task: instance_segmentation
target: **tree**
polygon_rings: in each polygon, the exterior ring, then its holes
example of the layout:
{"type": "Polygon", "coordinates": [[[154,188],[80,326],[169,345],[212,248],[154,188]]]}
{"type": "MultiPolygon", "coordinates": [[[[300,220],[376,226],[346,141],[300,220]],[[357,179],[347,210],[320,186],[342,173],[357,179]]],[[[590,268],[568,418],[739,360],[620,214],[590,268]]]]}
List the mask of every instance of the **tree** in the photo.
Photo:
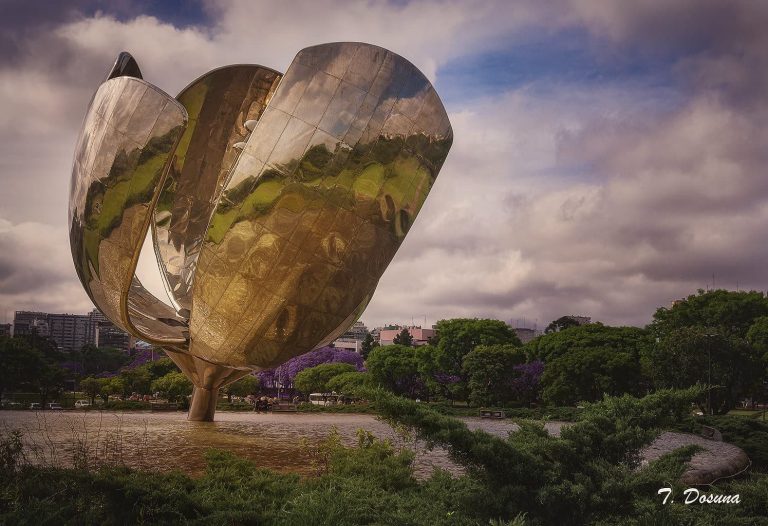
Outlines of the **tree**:
{"type": "Polygon", "coordinates": [[[103,378],[99,380],[100,384],[100,393],[105,403],[108,402],[109,396],[117,396],[121,397],[125,395],[126,387],[125,382],[118,376],[114,377],[103,378]]]}
{"type": "Polygon", "coordinates": [[[528,363],[518,365],[513,368],[518,375],[511,381],[511,389],[514,397],[520,401],[527,405],[539,399],[540,397],[541,378],[544,370],[544,362],[538,360],[534,360],[528,363]]]}
{"type": "Polygon", "coordinates": [[[699,290],[697,294],[676,302],[669,308],[662,307],[656,310],[653,321],[649,327],[657,338],[663,338],[679,328],[696,326],[698,327],[715,328],[724,335],[736,335],[740,337],[745,337],[749,329],[758,318],[768,316],[768,300],[762,292],[752,292],[719,290],[707,291],[699,290]]]}
{"type": "Polygon", "coordinates": [[[253,394],[255,394],[259,387],[259,381],[254,375],[249,374],[223,388],[228,398],[228,402],[231,404],[232,400],[232,396],[244,397],[253,394]]]}
{"type": "Polygon", "coordinates": [[[367,333],[365,338],[362,343],[361,348],[361,356],[366,359],[373,348],[379,345],[374,339],[370,333],[367,333]]]}
{"type": "Polygon", "coordinates": [[[424,381],[419,372],[420,363],[418,349],[392,344],[394,345],[381,346],[374,349],[369,356],[366,365],[373,383],[381,386],[397,394],[405,395],[413,398],[424,397],[428,392],[424,381]]]}
{"type": "Polygon", "coordinates": [[[123,370],[119,375],[125,385],[126,393],[148,394],[150,391],[153,378],[147,369],[143,367],[139,367],[131,370],[123,370]]]}
{"type": "Polygon", "coordinates": [[[546,334],[529,342],[525,347],[531,358],[542,360],[544,364],[544,371],[541,378],[542,396],[546,402],[564,405],[573,405],[580,401],[598,401],[603,395],[640,394],[647,390],[648,382],[641,372],[640,361],[640,352],[651,345],[652,340],[648,331],[634,327],[611,327],[596,323],[571,328],[558,332],[546,334]]]}
{"type": "Polygon", "coordinates": [[[130,356],[125,352],[121,350],[112,348],[100,348],[88,343],[77,353],[72,358],[80,361],[84,374],[89,375],[93,375],[105,372],[114,372],[130,361],[130,356]]]}
{"type": "Polygon", "coordinates": [[[512,382],[517,375],[515,367],[525,361],[525,353],[521,348],[511,345],[480,345],[465,356],[463,364],[463,372],[468,379],[469,397],[470,404],[477,406],[503,405],[513,399],[512,382]]]}
{"type": "Polygon", "coordinates": [[[747,333],[746,338],[750,345],[758,352],[762,354],[765,365],[768,365],[768,316],[764,316],[756,319],[750,328],[747,333]]]}
{"type": "MultiPolygon", "coordinates": [[[[683,462],[674,462],[674,470],[657,471],[661,466],[657,465],[639,475],[633,469],[637,464],[639,450],[658,436],[659,430],[671,426],[690,414],[691,401],[699,392],[692,389],[683,392],[662,390],[640,399],[628,396],[604,399],[599,403],[587,405],[576,423],[563,428],[560,438],[549,436],[542,428],[523,422],[520,430],[505,437],[469,430],[465,423],[437,414],[424,404],[416,404],[380,390],[371,395],[380,417],[415,430],[418,438],[446,449],[453,458],[475,470],[483,484],[487,503],[480,507],[488,514],[482,522],[488,523],[488,517],[501,517],[500,523],[565,524],[626,524],[626,518],[640,513],[636,502],[631,502],[641,484],[654,484],[654,492],[665,479],[678,478],[685,468],[683,462]],[[585,491],[593,497],[585,500],[585,491]]],[[[658,500],[655,508],[638,524],[680,523],[669,516],[659,522],[658,500]]]]}
{"type": "Polygon", "coordinates": [[[149,362],[141,366],[143,368],[149,373],[152,379],[160,378],[171,372],[179,372],[179,370],[175,363],[169,358],[161,358],[161,359],[149,362]]]}
{"type": "Polygon", "coordinates": [[[327,390],[349,396],[356,396],[359,390],[369,385],[370,381],[370,375],[364,372],[352,371],[340,374],[333,377],[327,382],[327,390]]]}
{"type": "Polygon", "coordinates": [[[457,399],[462,399],[466,398],[466,385],[461,376],[445,372],[440,362],[440,354],[438,348],[430,344],[417,347],[415,350],[416,358],[418,365],[418,371],[421,381],[425,384],[429,400],[438,399],[448,400],[452,403],[457,399]]]}
{"type": "Polygon", "coordinates": [[[0,397],[10,391],[18,389],[36,389],[37,373],[44,367],[45,359],[41,352],[31,346],[28,339],[16,337],[0,337],[0,397]]]}
{"type": "Polygon", "coordinates": [[[257,374],[261,386],[269,388],[292,388],[295,376],[303,370],[318,365],[326,363],[347,363],[352,365],[358,370],[363,370],[363,357],[357,352],[325,346],[295,357],[274,369],[262,371],[257,374]]]}
{"type": "Polygon", "coordinates": [[[406,346],[409,347],[413,347],[413,338],[412,336],[407,328],[403,328],[399,334],[395,336],[393,340],[393,344],[406,346]]]}
{"type": "Polygon", "coordinates": [[[41,368],[37,371],[35,383],[41,396],[41,404],[44,408],[49,399],[55,399],[64,387],[66,372],[57,363],[48,363],[44,362],[41,368]]]}
{"type": "Polygon", "coordinates": [[[190,380],[182,372],[171,372],[152,382],[151,391],[158,392],[172,402],[180,398],[189,396],[192,392],[193,386],[190,380]]]}
{"type": "Polygon", "coordinates": [[[464,356],[473,350],[477,345],[511,344],[517,346],[523,345],[511,329],[503,321],[490,319],[452,319],[439,321],[435,327],[439,334],[438,348],[440,352],[440,361],[445,372],[452,374],[461,374],[464,356]]]}
{"type": "Polygon", "coordinates": [[[344,363],[330,363],[320,365],[306,369],[297,374],[294,380],[294,387],[302,393],[309,394],[317,392],[322,393],[329,392],[328,383],[334,377],[342,374],[357,371],[353,365],[344,363]]]}
{"type": "Polygon", "coordinates": [[[554,332],[558,332],[572,327],[576,327],[580,325],[578,321],[571,316],[563,316],[553,321],[546,327],[545,332],[548,334],[554,332]]]}
{"type": "Polygon", "coordinates": [[[87,377],[80,380],[80,388],[86,396],[88,396],[91,405],[94,405],[95,398],[100,394],[101,390],[101,382],[97,379],[93,377],[87,377]]]}
{"type": "Polygon", "coordinates": [[[657,388],[667,387],[682,388],[698,384],[717,386],[705,396],[697,401],[702,411],[718,414],[724,414],[735,407],[740,398],[750,393],[763,377],[764,369],[761,353],[749,344],[747,340],[729,332],[719,332],[714,328],[707,328],[692,326],[675,329],[643,353],[642,362],[645,369],[657,388]]]}

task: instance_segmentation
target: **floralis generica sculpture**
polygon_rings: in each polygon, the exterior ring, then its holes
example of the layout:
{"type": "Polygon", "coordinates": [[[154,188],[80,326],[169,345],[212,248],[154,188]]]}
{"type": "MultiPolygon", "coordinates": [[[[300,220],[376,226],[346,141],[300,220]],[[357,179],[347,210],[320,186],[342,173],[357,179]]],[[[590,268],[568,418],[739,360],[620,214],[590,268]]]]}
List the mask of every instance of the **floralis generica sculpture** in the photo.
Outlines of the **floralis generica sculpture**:
{"type": "Polygon", "coordinates": [[[123,52],[91,101],[75,152],[69,207],[71,249],[78,276],[94,304],[114,323],[141,340],[162,347],[195,385],[189,416],[190,420],[213,420],[219,388],[253,371],[270,368],[336,339],[362,314],[379,280],[412,225],[431,188],[451,146],[452,130],[444,108],[431,83],[407,60],[383,48],[361,43],[331,43],[300,50],[285,74],[257,65],[236,65],[215,69],[196,80],[174,98],[144,80],[132,56],[123,52]],[[149,293],[134,274],[145,236],[150,228],[157,259],[172,307],[149,293]]]}

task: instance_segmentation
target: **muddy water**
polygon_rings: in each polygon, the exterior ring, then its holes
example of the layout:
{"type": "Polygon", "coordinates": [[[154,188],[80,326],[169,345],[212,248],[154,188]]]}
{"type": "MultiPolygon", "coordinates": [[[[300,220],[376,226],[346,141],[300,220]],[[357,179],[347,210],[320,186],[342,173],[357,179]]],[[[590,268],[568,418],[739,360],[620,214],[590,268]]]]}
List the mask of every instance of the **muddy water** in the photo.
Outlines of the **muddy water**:
{"type": "MultiPolygon", "coordinates": [[[[0,416],[0,430],[21,430],[30,449],[30,462],[70,466],[77,458],[124,463],[133,467],[165,471],[177,469],[196,476],[204,470],[204,453],[211,448],[226,450],[251,460],[261,467],[286,472],[309,474],[313,473],[311,448],[321,443],[336,428],[346,446],[356,444],[358,429],[365,429],[378,437],[391,439],[396,447],[407,447],[416,451],[415,469],[418,476],[425,477],[438,467],[459,475],[461,468],[451,461],[446,451],[440,448],[428,449],[423,443],[401,435],[387,424],[370,415],[281,413],[263,414],[248,412],[218,412],[214,423],[188,422],[185,413],[165,413],[131,412],[113,413],[101,412],[1,411],[0,416]]],[[[462,420],[472,429],[481,428],[503,437],[515,428],[513,422],[466,418],[462,420]]],[[[551,423],[554,432],[559,430],[556,423],[551,423]]]]}

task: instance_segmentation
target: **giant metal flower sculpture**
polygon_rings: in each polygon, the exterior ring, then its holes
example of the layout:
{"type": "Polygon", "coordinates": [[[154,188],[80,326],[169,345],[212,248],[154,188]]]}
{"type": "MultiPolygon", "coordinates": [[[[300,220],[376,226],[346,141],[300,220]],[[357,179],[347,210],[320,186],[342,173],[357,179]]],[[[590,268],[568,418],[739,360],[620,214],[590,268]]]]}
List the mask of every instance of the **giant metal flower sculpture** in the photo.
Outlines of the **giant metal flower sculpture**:
{"type": "Polygon", "coordinates": [[[331,43],[304,49],[297,55],[285,75],[257,65],[235,65],[213,70],[190,84],[175,99],[143,80],[134,58],[123,52],[91,101],[75,153],[70,196],[70,238],[75,267],[90,298],[109,319],[135,336],[163,348],[196,385],[189,419],[212,420],[218,389],[252,371],[273,367],[337,338],[357,319],[367,305],[380,278],[413,223],[447,155],[452,139],[451,126],[440,100],[429,81],[407,60],[382,48],[360,43],[331,43]],[[150,294],[134,275],[144,238],[150,228],[158,261],[173,308],[150,294]]]}

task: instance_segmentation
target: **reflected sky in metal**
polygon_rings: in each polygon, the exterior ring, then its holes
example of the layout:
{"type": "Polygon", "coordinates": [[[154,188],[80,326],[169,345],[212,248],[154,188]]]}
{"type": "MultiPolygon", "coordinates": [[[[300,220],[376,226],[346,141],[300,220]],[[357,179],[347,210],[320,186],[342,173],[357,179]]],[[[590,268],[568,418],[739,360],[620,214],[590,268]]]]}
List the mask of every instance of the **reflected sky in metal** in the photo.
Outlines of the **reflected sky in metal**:
{"type": "Polygon", "coordinates": [[[188,338],[187,320],[146,291],[134,275],[139,254],[169,161],[186,124],[186,112],[180,104],[152,85],[136,77],[120,76],[108,80],[100,86],[93,98],[76,148],[70,192],[70,237],[72,254],[79,277],[91,299],[105,315],[130,332],[156,344],[184,344],[188,338]]]}
{"type": "Polygon", "coordinates": [[[246,122],[259,119],[278,82],[282,75],[267,68],[253,65],[233,65],[211,71],[192,83],[179,94],[177,100],[186,108],[189,119],[187,127],[174,154],[160,197],[154,211],[152,230],[154,247],[168,294],[175,307],[189,316],[192,302],[191,287],[199,251],[208,227],[209,220],[231,168],[241,151],[232,146],[246,139],[250,132],[245,127],[246,122]]]}
{"type": "Polygon", "coordinates": [[[303,49],[284,75],[260,66],[229,66],[208,73],[183,90],[176,100],[132,74],[139,66],[121,55],[112,77],[98,88],[88,112],[75,155],[70,202],[72,252],[78,274],[92,300],[110,319],[138,337],[165,346],[198,387],[213,388],[243,374],[244,370],[268,368],[337,338],[366,308],[379,280],[415,220],[447,155],[453,135],[442,103],[427,79],[407,60],[384,49],[361,43],[333,43],[303,49]],[[134,276],[138,255],[150,224],[157,258],[175,309],[150,295],[134,276]]]}

